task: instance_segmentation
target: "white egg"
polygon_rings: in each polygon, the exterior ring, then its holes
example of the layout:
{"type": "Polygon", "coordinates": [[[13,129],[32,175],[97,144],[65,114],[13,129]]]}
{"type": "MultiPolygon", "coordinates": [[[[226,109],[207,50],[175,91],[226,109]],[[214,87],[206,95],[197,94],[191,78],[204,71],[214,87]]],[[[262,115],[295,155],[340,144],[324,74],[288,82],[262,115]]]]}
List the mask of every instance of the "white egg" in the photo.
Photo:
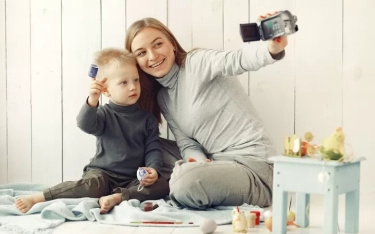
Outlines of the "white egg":
{"type": "Polygon", "coordinates": [[[272,217],[272,211],[270,210],[266,210],[268,211],[265,211],[263,215],[265,218],[272,217]]]}
{"type": "Polygon", "coordinates": [[[210,219],[205,219],[207,220],[204,220],[200,226],[201,231],[205,234],[213,233],[216,230],[217,226],[216,222],[214,220],[210,219]]]}

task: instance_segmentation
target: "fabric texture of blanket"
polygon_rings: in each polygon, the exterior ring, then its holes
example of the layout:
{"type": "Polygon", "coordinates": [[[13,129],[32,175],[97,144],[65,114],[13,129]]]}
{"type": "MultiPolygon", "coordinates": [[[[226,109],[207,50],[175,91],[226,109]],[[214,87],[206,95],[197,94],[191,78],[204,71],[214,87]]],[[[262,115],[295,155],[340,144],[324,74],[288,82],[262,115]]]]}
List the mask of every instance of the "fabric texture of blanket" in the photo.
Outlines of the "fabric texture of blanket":
{"type": "MultiPolygon", "coordinates": [[[[100,210],[97,198],[59,199],[36,204],[25,214],[21,213],[14,204],[17,197],[41,191],[48,187],[40,184],[18,184],[12,184],[0,185],[0,231],[18,233],[52,233],[53,228],[67,221],[83,221],[85,220],[107,224],[134,226],[176,226],[180,227],[189,226],[198,226],[206,219],[214,219],[218,225],[230,224],[232,221],[232,211],[234,207],[226,206],[218,206],[203,210],[181,209],[174,206],[166,199],[144,201],[159,205],[154,211],[144,212],[142,208],[144,203],[134,199],[128,201],[124,201],[106,214],[100,214],[100,210]],[[163,222],[182,222],[182,224],[154,224],[130,223],[133,222],[146,222],[144,221],[163,222]]],[[[244,204],[238,208],[245,211],[246,214],[253,210],[261,211],[261,221],[264,209],[252,205],[244,204]]]]}

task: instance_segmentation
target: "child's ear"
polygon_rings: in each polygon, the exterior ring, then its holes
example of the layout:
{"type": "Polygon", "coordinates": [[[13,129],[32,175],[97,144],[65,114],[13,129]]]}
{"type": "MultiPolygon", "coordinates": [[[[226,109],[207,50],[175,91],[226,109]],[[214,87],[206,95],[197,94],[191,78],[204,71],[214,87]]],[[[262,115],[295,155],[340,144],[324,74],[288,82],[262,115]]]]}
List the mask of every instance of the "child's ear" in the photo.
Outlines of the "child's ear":
{"type": "Polygon", "coordinates": [[[111,96],[105,83],[107,82],[107,77],[106,77],[101,81],[104,85],[105,86],[104,90],[106,90],[102,92],[106,97],[110,97],[111,96]]]}

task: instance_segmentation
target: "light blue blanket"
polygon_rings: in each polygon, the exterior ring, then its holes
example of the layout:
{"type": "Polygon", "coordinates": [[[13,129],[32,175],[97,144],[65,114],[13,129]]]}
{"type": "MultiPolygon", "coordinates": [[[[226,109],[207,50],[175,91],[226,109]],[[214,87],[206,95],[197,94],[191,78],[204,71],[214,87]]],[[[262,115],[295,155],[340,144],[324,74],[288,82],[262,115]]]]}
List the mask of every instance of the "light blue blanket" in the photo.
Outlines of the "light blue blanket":
{"type": "MultiPolygon", "coordinates": [[[[0,231],[20,233],[51,233],[54,228],[66,221],[80,221],[84,220],[95,221],[107,224],[135,226],[152,226],[152,224],[133,224],[129,222],[142,221],[155,221],[184,222],[181,224],[153,224],[153,226],[198,226],[206,219],[214,219],[218,225],[229,224],[233,221],[231,214],[234,207],[223,206],[219,206],[202,211],[201,210],[179,209],[163,199],[150,201],[154,204],[158,204],[158,208],[149,212],[142,211],[143,204],[134,199],[127,201],[123,201],[120,205],[116,206],[107,214],[100,214],[98,199],[90,198],[68,199],[59,199],[36,204],[25,214],[17,210],[14,204],[16,197],[43,190],[47,186],[35,184],[9,184],[5,185],[0,185],[0,231]]],[[[249,205],[244,204],[239,208],[247,212],[254,210],[260,211],[263,215],[263,209],[249,205]]]]}

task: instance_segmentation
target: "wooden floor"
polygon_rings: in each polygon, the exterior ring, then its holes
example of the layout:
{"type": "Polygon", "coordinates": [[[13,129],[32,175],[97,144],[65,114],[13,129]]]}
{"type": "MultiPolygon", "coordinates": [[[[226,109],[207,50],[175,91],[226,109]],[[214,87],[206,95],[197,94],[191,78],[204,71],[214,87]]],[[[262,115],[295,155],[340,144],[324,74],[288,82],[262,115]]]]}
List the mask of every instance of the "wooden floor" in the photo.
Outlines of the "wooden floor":
{"type": "MultiPolygon", "coordinates": [[[[83,222],[66,222],[55,229],[54,234],[64,234],[66,233],[73,234],[123,234],[189,234],[202,233],[198,227],[190,228],[178,228],[170,227],[172,228],[160,227],[131,227],[127,226],[105,225],[94,222],[85,221],[83,222]]],[[[310,228],[289,228],[287,233],[312,234],[323,234],[323,224],[324,220],[322,196],[312,196],[310,208],[310,228]]],[[[375,194],[361,194],[360,207],[360,227],[359,234],[375,234],[375,194]]],[[[345,200],[345,196],[341,195],[339,203],[339,229],[338,233],[342,234],[346,233],[343,230],[344,224],[345,206],[344,208],[345,200]]],[[[229,234],[233,233],[231,225],[218,226],[214,233],[219,234],[229,234]]],[[[265,228],[264,224],[262,224],[256,228],[249,229],[247,233],[255,233],[262,234],[271,233],[265,228]]]]}

